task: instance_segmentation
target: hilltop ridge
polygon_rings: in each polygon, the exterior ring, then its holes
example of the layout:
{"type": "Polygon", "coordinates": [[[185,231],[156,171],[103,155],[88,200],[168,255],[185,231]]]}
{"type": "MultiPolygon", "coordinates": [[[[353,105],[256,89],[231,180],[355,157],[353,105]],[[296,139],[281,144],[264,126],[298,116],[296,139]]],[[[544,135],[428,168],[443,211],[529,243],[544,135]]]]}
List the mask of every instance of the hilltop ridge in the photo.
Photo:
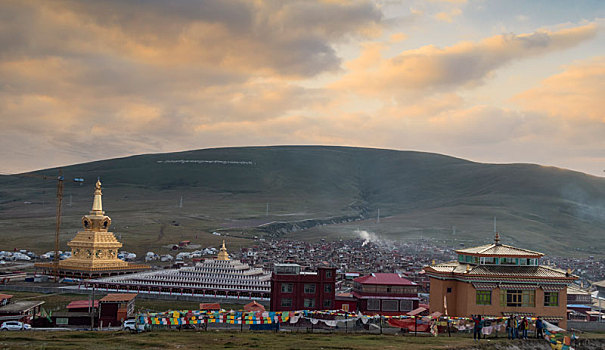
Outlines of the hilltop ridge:
{"type": "MultiPolygon", "coordinates": [[[[104,207],[115,222],[114,231],[123,234],[123,242],[143,249],[185,238],[212,239],[210,232],[220,230],[239,237],[241,245],[249,238],[268,233],[257,226],[273,222],[287,223],[306,221],[311,225],[297,228],[297,232],[285,229],[273,235],[311,239],[326,236],[334,238],[352,236],[357,228],[368,230],[382,237],[397,239],[431,238],[450,244],[488,242],[491,238],[493,216],[498,216],[498,229],[506,242],[549,253],[569,254],[573,248],[584,254],[599,254],[604,245],[599,239],[605,232],[605,179],[568,170],[531,164],[484,164],[432,153],[363,148],[318,146],[275,146],[219,148],[172,153],[140,155],[92,162],[63,167],[66,177],[84,177],[87,181],[85,185],[67,184],[65,188],[66,202],[62,241],[67,241],[79,227],[79,217],[89,210],[93,180],[100,176],[104,187],[104,207]],[[376,224],[378,209],[382,219],[376,224]],[[179,208],[181,195],[184,205],[179,208]]],[[[54,216],[54,183],[16,176],[0,176],[0,245],[5,249],[11,249],[10,245],[34,241],[42,247],[50,247],[54,216]],[[22,232],[16,239],[13,235],[14,231],[22,232]]],[[[45,169],[36,173],[54,175],[57,169],[45,169]]]]}

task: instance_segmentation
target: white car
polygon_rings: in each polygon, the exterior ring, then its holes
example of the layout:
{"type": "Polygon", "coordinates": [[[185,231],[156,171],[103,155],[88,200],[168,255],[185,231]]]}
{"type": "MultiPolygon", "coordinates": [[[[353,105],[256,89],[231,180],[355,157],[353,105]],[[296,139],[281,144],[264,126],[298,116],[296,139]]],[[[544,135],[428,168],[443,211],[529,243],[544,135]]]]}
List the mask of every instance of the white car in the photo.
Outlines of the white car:
{"type": "Polygon", "coordinates": [[[137,324],[135,319],[127,319],[129,320],[125,320],[123,324],[123,328],[124,330],[128,330],[132,332],[141,332],[145,331],[145,325],[143,324],[137,324]]]}
{"type": "Polygon", "coordinates": [[[29,330],[31,329],[31,325],[27,324],[17,321],[6,321],[0,326],[0,330],[3,331],[14,331],[25,330],[29,330]]]}

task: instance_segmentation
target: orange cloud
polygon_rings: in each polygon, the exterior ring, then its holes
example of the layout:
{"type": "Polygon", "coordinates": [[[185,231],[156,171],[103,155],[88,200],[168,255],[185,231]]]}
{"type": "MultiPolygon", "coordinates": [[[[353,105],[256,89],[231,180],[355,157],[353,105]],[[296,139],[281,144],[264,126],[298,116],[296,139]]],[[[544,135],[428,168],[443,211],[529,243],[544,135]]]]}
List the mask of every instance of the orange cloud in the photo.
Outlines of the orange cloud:
{"type": "Polygon", "coordinates": [[[605,57],[601,56],[575,63],[566,67],[564,71],[546,79],[537,87],[524,92],[514,97],[513,101],[517,102],[526,109],[538,113],[546,113],[550,115],[577,121],[588,121],[605,123],[605,69],[605,57]]]}
{"type": "Polygon", "coordinates": [[[453,22],[454,18],[462,14],[461,10],[457,8],[455,8],[450,11],[446,12],[440,12],[438,13],[434,16],[437,20],[450,23],[453,22]]]}
{"type": "Polygon", "coordinates": [[[496,69],[515,60],[571,47],[595,36],[597,29],[595,23],[561,30],[555,32],[545,31],[517,35],[513,34],[499,35],[476,42],[462,42],[449,47],[441,48],[430,45],[416,49],[404,51],[392,58],[376,57],[378,48],[374,46],[366,46],[359,58],[346,63],[349,72],[342,80],[333,84],[333,88],[354,91],[358,93],[376,95],[395,95],[402,92],[411,91],[448,89],[454,87],[478,85],[496,69]],[[368,64],[368,58],[375,58],[374,64],[368,64]]]}

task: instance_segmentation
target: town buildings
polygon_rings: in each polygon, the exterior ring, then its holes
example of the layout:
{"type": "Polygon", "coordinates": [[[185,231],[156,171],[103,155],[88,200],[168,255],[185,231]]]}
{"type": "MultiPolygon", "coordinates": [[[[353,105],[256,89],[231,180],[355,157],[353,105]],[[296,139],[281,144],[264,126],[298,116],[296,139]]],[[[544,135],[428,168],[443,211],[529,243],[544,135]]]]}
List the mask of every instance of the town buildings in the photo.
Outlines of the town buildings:
{"type": "Polygon", "coordinates": [[[497,232],[494,243],[471,248],[457,250],[458,261],[426,266],[425,271],[430,278],[430,312],[438,311],[446,315],[469,317],[473,315],[496,316],[518,315],[535,317],[539,316],[564,328],[566,327],[567,286],[578,278],[570,273],[552,267],[540,265],[541,253],[502,244],[497,232]]]}
{"type": "Polygon", "coordinates": [[[405,278],[401,274],[393,273],[372,273],[372,274],[354,279],[352,295],[357,300],[357,310],[365,314],[400,315],[406,314],[419,306],[418,290],[419,286],[415,283],[405,278]]]}
{"type": "Polygon", "coordinates": [[[335,304],[335,292],[336,268],[322,266],[318,267],[316,272],[307,272],[301,271],[301,266],[297,264],[275,264],[273,273],[271,277],[271,311],[317,310],[329,310],[334,308],[335,304]]]}
{"type": "Polygon", "coordinates": [[[35,264],[36,270],[46,274],[52,275],[56,274],[68,277],[89,278],[128,273],[149,269],[149,266],[129,263],[118,258],[118,249],[123,246],[116,238],[113,233],[108,231],[111,221],[110,217],[106,216],[102,206],[102,196],[101,183],[98,179],[95,188],[92,210],[82,218],[83,231],[79,231],[76,235],[68,244],[72,249],[70,258],[58,262],[40,263],[35,264]]]}
{"type": "Polygon", "coordinates": [[[108,277],[86,281],[85,286],[94,287],[100,290],[143,293],[162,294],[168,295],[177,294],[223,299],[260,300],[268,301],[270,297],[270,274],[259,268],[253,268],[237,260],[230,259],[224,241],[216,259],[206,259],[194,266],[137,273],[126,275],[108,277]]]}

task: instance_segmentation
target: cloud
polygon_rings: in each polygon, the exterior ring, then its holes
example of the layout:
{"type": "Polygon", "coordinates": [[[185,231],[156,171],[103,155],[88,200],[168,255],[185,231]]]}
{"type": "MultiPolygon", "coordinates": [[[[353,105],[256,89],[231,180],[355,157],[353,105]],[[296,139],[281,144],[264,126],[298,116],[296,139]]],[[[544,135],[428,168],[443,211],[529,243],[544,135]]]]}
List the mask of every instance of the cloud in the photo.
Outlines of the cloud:
{"type": "Polygon", "coordinates": [[[181,1],[177,2],[151,1],[115,1],[89,2],[65,0],[41,3],[33,1],[9,1],[2,4],[3,19],[0,43],[5,58],[60,56],[94,61],[95,56],[118,56],[125,60],[165,67],[185,64],[197,66],[212,65],[217,69],[250,73],[267,73],[304,77],[339,68],[340,60],[332,46],[336,42],[354,36],[379,31],[382,13],[371,1],[329,2],[291,1],[287,2],[259,1],[181,1]]]}
{"type": "Polygon", "coordinates": [[[528,110],[539,113],[546,113],[551,116],[559,117],[577,123],[600,123],[605,124],[605,98],[605,57],[601,56],[579,62],[566,66],[564,71],[546,79],[537,87],[517,95],[513,100],[528,110]]]}
{"type": "Polygon", "coordinates": [[[0,173],[141,153],[175,151],[207,147],[282,144],[325,144],[415,149],[453,154],[488,161],[505,161],[510,149],[526,161],[549,159],[553,153],[570,162],[575,159],[601,159],[604,130],[589,122],[598,117],[603,105],[594,100],[598,96],[601,61],[579,63],[514,99],[520,109],[501,108],[466,99],[463,88],[478,87],[500,68],[514,61],[571,47],[596,35],[595,25],[517,35],[505,34],[474,42],[460,42],[444,47],[428,45],[386,56],[396,48],[417,46],[425,25],[444,26],[430,18],[436,11],[451,11],[455,4],[428,5],[425,16],[404,6],[386,18],[377,2],[328,0],[256,1],[106,1],[98,2],[61,0],[48,2],[10,1],[0,2],[0,155],[3,160],[0,173]],[[578,91],[570,91],[559,101],[566,116],[547,106],[562,91],[564,83],[578,91]],[[359,44],[362,52],[352,59],[359,44]]]}
{"type": "Polygon", "coordinates": [[[46,2],[8,0],[0,4],[0,115],[2,123],[0,136],[6,149],[15,149],[11,144],[28,145],[17,152],[1,154],[8,163],[24,165],[23,154],[28,154],[33,167],[40,168],[54,165],[59,158],[68,163],[135,153],[193,148],[232,141],[247,140],[257,144],[266,139],[260,136],[273,119],[293,121],[288,113],[320,103],[325,99],[314,90],[297,86],[296,82],[327,72],[340,71],[341,59],[334,46],[358,38],[370,38],[382,32],[382,13],[373,1],[225,1],[112,1],[94,2],[65,0],[46,2]],[[228,128],[249,128],[255,123],[262,125],[253,137],[228,128]],[[222,135],[206,135],[205,130],[221,129],[222,135]]]}
{"type": "Polygon", "coordinates": [[[594,23],[581,26],[560,30],[553,32],[544,30],[526,34],[506,34],[490,37],[477,42],[460,42],[452,46],[441,48],[431,45],[404,51],[394,57],[386,58],[380,53],[381,48],[374,46],[367,46],[358,58],[346,63],[349,72],[342,80],[334,84],[333,88],[353,91],[357,93],[374,95],[395,94],[403,92],[431,90],[435,91],[460,87],[478,86],[497,69],[513,61],[571,47],[595,36],[598,28],[594,23]],[[375,60],[371,65],[366,63],[369,55],[375,60]]]}
{"type": "Polygon", "coordinates": [[[440,21],[451,23],[453,22],[454,18],[462,14],[462,12],[459,8],[455,8],[447,12],[440,12],[434,15],[434,18],[440,21]]]}

